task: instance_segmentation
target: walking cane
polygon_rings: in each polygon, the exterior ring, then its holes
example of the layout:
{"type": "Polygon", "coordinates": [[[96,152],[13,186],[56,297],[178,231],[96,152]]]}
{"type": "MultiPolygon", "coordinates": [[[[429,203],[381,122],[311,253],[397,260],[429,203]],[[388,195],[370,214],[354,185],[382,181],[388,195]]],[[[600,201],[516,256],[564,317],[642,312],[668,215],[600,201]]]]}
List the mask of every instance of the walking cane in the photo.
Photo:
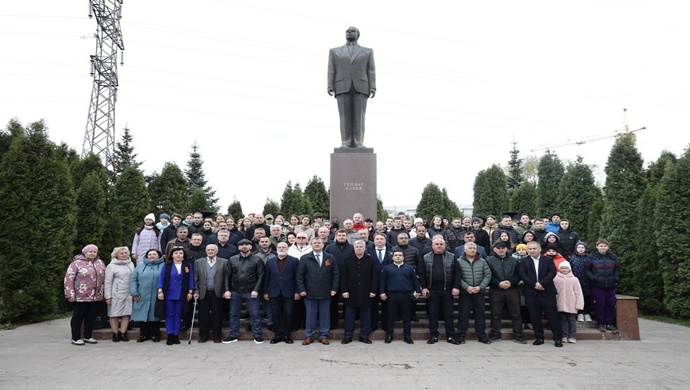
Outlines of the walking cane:
{"type": "Polygon", "coordinates": [[[197,300],[196,298],[194,299],[193,314],[189,331],[189,334],[188,345],[191,345],[191,343],[193,331],[195,317],[197,306],[197,300]]]}

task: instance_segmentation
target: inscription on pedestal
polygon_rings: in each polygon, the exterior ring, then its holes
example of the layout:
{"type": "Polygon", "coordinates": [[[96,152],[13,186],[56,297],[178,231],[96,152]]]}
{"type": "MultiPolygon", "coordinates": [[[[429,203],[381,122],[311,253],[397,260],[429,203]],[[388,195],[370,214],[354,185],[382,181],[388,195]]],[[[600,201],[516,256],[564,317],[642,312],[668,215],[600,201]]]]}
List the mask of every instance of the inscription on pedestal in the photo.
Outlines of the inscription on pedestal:
{"type": "Polygon", "coordinates": [[[361,212],[365,218],[376,219],[377,190],[376,183],[376,155],[372,149],[365,149],[358,153],[356,149],[349,149],[346,153],[337,149],[331,155],[330,200],[330,218],[341,221],[352,218],[354,213],[361,212]]]}
{"type": "Polygon", "coordinates": [[[348,191],[362,191],[363,189],[364,183],[360,183],[344,183],[345,190],[348,191]]]}

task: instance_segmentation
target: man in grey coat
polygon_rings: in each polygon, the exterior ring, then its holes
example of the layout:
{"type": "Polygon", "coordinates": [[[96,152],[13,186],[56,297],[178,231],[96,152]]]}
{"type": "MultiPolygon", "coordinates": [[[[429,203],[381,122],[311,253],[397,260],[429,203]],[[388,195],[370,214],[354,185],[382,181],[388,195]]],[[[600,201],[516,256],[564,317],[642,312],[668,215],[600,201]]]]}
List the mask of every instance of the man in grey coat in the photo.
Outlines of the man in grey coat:
{"type": "Polygon", "coordinates": [[[208,244],[206,248],[207,257],[198,259],[195,262],[194,268],[196,272],[194,274],[194,299],[198,300],[199,322],[199,343],[204,343],[208,340],[209,322],[211,320],[211,327],[214,343],[221,343],[222,309],[222,301],[224,293],[229,290],[225,271],[225,267],[228,261],[227,259],[217,257],[218,247],[214,244],[208,244]]]}

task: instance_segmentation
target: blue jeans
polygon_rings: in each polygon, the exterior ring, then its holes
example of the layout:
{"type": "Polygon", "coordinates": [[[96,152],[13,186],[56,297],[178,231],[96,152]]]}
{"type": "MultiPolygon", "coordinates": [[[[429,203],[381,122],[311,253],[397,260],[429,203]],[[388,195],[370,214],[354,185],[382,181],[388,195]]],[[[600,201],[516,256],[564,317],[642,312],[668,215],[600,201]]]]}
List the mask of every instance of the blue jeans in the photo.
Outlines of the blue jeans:
{"type": "Polygon", "coordinates": [[[251,292],[241,293],[236,291],[232,291],[232,297],[230,301],[230,326],[229,337],[238,337],[239,333],[240,318],[240,314],[242,303],[246,302],[248,311],[250,316],[250,322],[254,339],[262,336],[260,309],[260,304],[259,297],[255,298],[251,298],[251,292]]]}
{"type": "Polygon", "coordinates": [[[316,332],[317,322],[320,330],[319,339],[328,338],[330,330],[330,298],[320,299],[315,299],[305,298],[304,300],[306,308],[306,315],[305,338],[311,338],[313,339],[316,332]]]}

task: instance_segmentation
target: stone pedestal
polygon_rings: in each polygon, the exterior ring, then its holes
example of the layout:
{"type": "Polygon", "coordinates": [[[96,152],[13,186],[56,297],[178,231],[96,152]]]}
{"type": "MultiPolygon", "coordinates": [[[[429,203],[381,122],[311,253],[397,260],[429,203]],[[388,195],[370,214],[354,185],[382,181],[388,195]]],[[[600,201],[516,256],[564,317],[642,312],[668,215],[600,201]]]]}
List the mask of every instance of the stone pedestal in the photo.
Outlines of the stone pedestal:
{"type": "Polygon", "coordinates": [[[620,331],[620,335],[621,339],[630,340],[640,340],[640,336],[637,305],[638,297],[623,295],[616,295],[617,300],[616,304],[617,308],[616,318],[617,326],[620,331]]]}
{"type": "Polygon", "coordinates": [[[343,220],[352,218],[354,213],[358,212],[362,213],[365,219],[370,218],[376,221],[377,199],[377,168],[376,155],[371,148],[336,148],[331,155],[330,184],[330,220],[336,219],[342,224],[343,220]]]}

